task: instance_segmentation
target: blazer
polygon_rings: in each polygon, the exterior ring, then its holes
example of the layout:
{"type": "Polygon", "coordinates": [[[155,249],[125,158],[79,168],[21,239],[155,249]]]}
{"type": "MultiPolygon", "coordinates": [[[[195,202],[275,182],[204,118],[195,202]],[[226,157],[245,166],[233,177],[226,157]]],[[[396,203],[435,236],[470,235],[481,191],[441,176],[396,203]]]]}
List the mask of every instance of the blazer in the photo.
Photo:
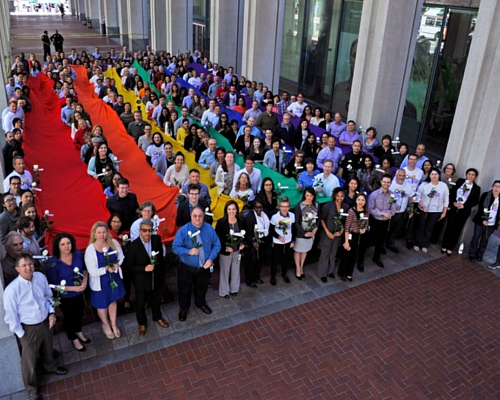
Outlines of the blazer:
{"type": "MultiPolygon", "coordinates": [[[[177,210],[176,226],[180,227],[191,221],[189,204],[189,200],[185,202],[180,204],[177,210]]],[[[204,210],[208,207],[209,209],[209,203],[202,199],[199,199],[198,205],[204,210]]],[[[207,217],[205,221],[211,225],[213,221],[212,217],[207,217]]]]}
{"type": "MultiPolygon", "coordinates": [[[[320,230],[320,237],[319,246],[327,246],[331,243],[332,239],[329,238],[322,226],[321,221],[324,221],[326,226],[331,234],[341,230],[336,227],[334,222],[334,218],[340,214],[340,210],[337,210],[335,200],[322,205],[320,216],[318,221],[318,225],[320,230]]],[[[350,207],[345,201],[342,205],[342,208],[346,214],[350,207]]],[[[346,217],[342,217],[341,221],[343,230],[345,223],[346,217]]]]}
{"type": "MultiPolygon", "coordinates": [[[[153,280],[153,272],[145,272],[145,267],[151,263],[151,257],[148,255],[140,237],[131,242],[127,247],[127,256],[125,259],[125,263],[124,268],[131,274],[133,283],[136,290],[149,291],[153,290],[152,284],[153,280]]],[[[163,253],[163,249],[161,239],[159,235],[151,235],[151,250],[159,252],[156,258],[154,273],[154,289],[163,290],[163,283],[165,276],[166,267],[163,253]]]]}
{"type": "MultiPolygon", "coordinates": [[[[215,230],[220,242],[221,246],[220,255],[228,256],[230,253],[226,251],[226,247],[227,237],[231,228],[227,218],[218,219],[215,230]]],[[[240,232],[245,229],[245,225],[241,219],[237,219],[237,224],[239,228],[240,232]]],[[[245,234],[245,238],[248,236],[245,234]]]]}
{"type": "MultiPolygon", "coordinates": [[[[476,214],[473,218],[473,222],[479,225],[483,226],[483,221],[482,217],[483,213],[483,209],[485,208],[489,209],[494,202],[494,198],[491,190],[482,194],[478,204],[478,210],[476,214]]],[[[498,228],[500,219],[500,210],[496,216],[495,222],[492,229],[496,230],[498,228]]]]}
{"type": "MultiPolygon", "coordinates": [[[[463,215],[469,216],[473,207],[477,205],[479,202],[481,188],[474,182],[470,193],[464,204],[464,208],[462,210],[463,215]]],[[[456,185],[452,186],[449,197],[449,206],[450,210],[456,210],[456,209],[453,203],[456,202],[458,189],[465,183],[465,179],[461,178],[457,180],[456,185]]]]}

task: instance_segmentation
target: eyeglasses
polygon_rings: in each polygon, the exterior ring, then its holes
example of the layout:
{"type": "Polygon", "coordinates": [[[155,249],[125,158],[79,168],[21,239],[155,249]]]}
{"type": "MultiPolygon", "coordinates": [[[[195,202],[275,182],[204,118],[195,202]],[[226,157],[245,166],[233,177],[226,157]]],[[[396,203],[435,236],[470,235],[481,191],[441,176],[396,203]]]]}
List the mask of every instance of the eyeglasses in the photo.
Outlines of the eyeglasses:
{"type": "Polygon", "coordinates": [[[187,194],[195,196],[199,196],[200,194],[201,193],[194,192],[190,192],[187,194]]]}
{"type": "Polygon", "coordinates": [[[112,220],[111,223],[113,224],[117,224],[122,222],[119,220],[112,220]]]}
{"type": "Polygon", "coordinates": [[[200,219],[203,218],[203,215],[192,215],[192,218],[200,219]]]}
{"type": "Polygon", "coordinates": [[[149,233],[153,232],[153,229],[145,229],[141,228],[140,230],[143,232],[146,232],[144,233],[149,232],[149,233]]]}
{"type": "Polygon", "coordinates": [[[16,199],[14,198],[10,199],[5,199],[4,202],[7,203],[15,203],[16,201],[16,199]]]}

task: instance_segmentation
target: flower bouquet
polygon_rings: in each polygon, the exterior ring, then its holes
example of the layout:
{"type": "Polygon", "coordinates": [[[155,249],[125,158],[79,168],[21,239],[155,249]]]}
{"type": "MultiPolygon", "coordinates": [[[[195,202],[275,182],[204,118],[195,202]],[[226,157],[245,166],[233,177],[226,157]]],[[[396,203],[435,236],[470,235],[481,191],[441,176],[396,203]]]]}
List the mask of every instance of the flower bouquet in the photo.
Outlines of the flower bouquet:
{"type": "Polygon", "coordinates": [[[318,217],[316,213],[312,211],[311,212],[307,212],[302,218],[302,225],[303,229],[307,232],[311,232],[318,227],[316,222],[318,217]]]}
{"type": "MultiPolygon", "coordinates": [[[[278,229],[282,231],[282,235],[285,239],[286,235],[286,234],[292,222],[281,219],[283,220],[278,221],[278,229]]],[[[285,253],[285,245],[283,248],[283,253],[285,253]]]]}

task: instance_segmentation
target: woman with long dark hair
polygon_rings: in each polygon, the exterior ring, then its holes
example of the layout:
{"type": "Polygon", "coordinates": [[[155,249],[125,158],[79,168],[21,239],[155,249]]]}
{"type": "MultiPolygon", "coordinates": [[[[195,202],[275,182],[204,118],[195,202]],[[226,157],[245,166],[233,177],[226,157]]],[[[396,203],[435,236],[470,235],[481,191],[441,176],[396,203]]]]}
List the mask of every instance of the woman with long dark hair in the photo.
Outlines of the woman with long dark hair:
{"type": "Polygon", "coordinates": [[[67,336],[76,350],[82,352],[86,350],[84,344],[91,343],[90,339],[86,337],[82,331],[82,321],[85,304],[84,291],[87,286],[88,280],[88,275],[82,254],[76,247],[76,242],[74,237],[67,233],[59,233],[54,239],[52,246],[52,256],[47,263],[46,273],[47,279],[50,284],[56,285],[64,287],[65,294],[60,294],[60,307],[63,314],[63,325],[67,336]]]}
{"type": "Polygon", "coordinates": [[[246,237],[250,251],[251,260],[245,261],[245,283],[250,287],[257,288],[257,284],[265,283],[260,279],[260,275],[264,261],[269,260],[271,244],[271,236],[269,235],[270,221],[267,215],[264,211],[264,206],[260,199],[256,199],[253,204],[252,210],[248,212],[245,218],[246,231],[247,231],[246,237]]]}

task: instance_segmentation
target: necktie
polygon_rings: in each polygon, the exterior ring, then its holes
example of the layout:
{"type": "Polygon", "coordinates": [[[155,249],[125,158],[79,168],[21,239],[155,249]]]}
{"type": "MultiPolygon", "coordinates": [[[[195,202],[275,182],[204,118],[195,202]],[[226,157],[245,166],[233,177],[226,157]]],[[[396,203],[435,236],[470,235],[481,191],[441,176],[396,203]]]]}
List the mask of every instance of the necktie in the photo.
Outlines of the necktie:
{"type": "Polygon", "coordinates": [[[197,241],[199,245],[201,245],[198,250],[199,250],[199,264],[200,268],[202,268],[205,262],[205,256],[203,246],[202,248],[201,231],[199,235],[197,235],[197,241]]]}

